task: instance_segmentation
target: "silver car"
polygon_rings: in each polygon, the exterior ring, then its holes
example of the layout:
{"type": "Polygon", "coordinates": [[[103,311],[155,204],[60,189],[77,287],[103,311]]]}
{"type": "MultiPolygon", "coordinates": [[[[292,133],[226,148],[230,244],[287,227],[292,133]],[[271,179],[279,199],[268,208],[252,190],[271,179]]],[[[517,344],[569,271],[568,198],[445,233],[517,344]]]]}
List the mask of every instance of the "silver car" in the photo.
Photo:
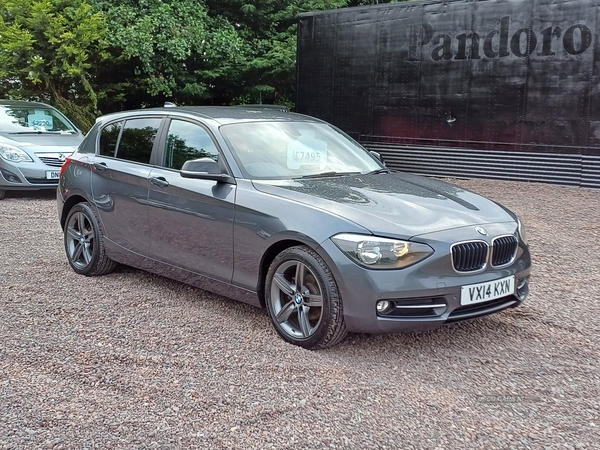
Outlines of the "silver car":
{"type": "Polygon", "coordinates": [[[432,179],[388,171],[378,156],[369,152],[338,129],[318,119],[274,109],[223,107],[175,107],[122,112],[100,118],[62,170],[57,197],[59,221],[64,231],[64,244],[68,261],[76,273],[91,276],[109,273],[119,263],[134,266],[267,309],[276,331],[288,342],[310,349],[329,347],[343,339],[347,332],[386,333],[429,329],[453,322],[471,319],[520,305],[527,296],[531,262],[523,226],[517,217],[505,208],[470,191],[432,179]]]}
{"type": "Polygon", "coordinates": [[[6,100],[0,100],[0,200],[5,197],[6,191],[23,190],[56,189],[60,173],[60,169],[67,157],[73,153],[83,138],[82,134],[66,117],[53,107],[43,103],[6,100]]]}

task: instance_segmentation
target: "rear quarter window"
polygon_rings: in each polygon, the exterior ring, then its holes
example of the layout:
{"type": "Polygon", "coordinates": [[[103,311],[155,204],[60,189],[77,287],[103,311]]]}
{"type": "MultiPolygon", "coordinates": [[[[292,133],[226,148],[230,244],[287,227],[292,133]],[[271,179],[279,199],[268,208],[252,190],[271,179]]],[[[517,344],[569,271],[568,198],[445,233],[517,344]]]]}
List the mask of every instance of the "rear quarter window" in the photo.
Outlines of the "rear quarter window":
{"type": "Polygon", "coordinates": [[[110,124],[103,128],[100,133],[99,144],[99,155],[105,156],[114,157],[116,153],[116,150],[119,136],[123,125],[123,121],[110,124]]]}

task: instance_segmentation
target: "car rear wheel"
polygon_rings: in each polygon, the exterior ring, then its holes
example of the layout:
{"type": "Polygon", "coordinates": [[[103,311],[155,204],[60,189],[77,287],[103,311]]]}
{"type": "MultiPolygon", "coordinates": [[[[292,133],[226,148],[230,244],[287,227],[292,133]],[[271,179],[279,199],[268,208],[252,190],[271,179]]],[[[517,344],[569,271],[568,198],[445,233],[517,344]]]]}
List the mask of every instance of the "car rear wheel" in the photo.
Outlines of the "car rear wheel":
{"type": "Polygon", "coordinates": [[[84,202],[76,205],[70,210],[66,220],[66,225],[64,231],[64,243],[67,256],[69,263],[75,272],[88,276],[95,276],[107,274],[113,270],[116,264],[106,256],[103,241],[103,231],[97,218],[89,204],[84,202]]]}
{"type": "Polygon", "coordinates": [[[4,190],[0,190],[0,200],[4,199],[6,194],[6,191],[4,190]]]}
{"type": "Polygon", "coordinates": [[[343,339],[347,333],[344,321],[341,297],[331,271],[321,257],[309,247],[300,246],[287,249],[276,256],[267,273],[265,293],[267,309],[271,320],[278,333],[288,342],[309,349],[319,349],[335,345],[343,339]]]}

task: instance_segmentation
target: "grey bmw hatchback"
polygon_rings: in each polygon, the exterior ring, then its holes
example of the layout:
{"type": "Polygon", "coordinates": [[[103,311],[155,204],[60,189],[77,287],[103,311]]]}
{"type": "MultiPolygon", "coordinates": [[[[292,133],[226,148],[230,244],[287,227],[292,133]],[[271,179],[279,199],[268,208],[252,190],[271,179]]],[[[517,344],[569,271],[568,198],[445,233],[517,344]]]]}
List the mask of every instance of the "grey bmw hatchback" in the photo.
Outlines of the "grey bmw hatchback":
{"type": "Polygon", "coordinates": [[[379,158],[333,126],[318,119],[272,108],[248,107],[169,107],[116,113],[99,118],[76,151],[61,168],[57,199],[67,258],[75,273],[90,276],[107,274],[120,262],[266,309],[274,328],[286,341],[313,350],[340,343],[348,331],[377,334],[432,329],[443,324],[476,318],[520,305],[527,296],[531,263],[523,225],[511,211],[474,193],[443,182],[388,170],[379,158]]]}
{"type": "Polygon", "coordinates": [[[68,156],[76,150],[83,137],[80,131],[61,113],[51,106],[43,103],[8,100],[0,100],[0,200],[4,198],[7,191],[25,190],[56,189],[61,167],[68,156]]]}

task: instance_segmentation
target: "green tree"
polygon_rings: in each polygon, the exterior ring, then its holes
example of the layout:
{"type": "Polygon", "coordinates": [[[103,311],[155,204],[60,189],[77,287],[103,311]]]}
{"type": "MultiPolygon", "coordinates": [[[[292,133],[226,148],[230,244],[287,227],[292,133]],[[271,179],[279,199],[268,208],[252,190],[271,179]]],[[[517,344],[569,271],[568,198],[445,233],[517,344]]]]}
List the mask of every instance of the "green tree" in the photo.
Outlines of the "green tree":
{"type": "Polygon", "coordinates": [[[214,82],[227,76],[248,52],[248,45],[239,35],[232,24],[218,16],[210,17],[203,3],[195,0],[125,0],[116,5],[108,1],[97,1],[97,7],[106,15],[109,31],[107,40],[113,53],[112,70],[117,72],[121,78],[117,84],[122,93],[114,98],[124,107],[159,104],[168,99],[180,104],[193,103],[210,103],[213,98],[214,82]]]}
{"type": "Polygon", "coordinates": [[[157,105],[169,100],[182,104],[280,103],[292,106],[294,99],[297,21],[301,12],[377,3],[377,0],[123,0],[117,3],[109,0],[4,0],[0,7],[0,97],[46,100],[61,109],[83,129],[89,128],[98,114],[117,110],[157,105]]]}
{"type": "Polygon", "coordinates": [[[291,107],[295,99],[295,83],[298,15],[305,12],[389,2],[380,0],[204,0],[209,16],[222,18],[232,24],[248,47],[248,51],[215,87],[214,97],[219,101],[226,103],[256,103],[260,102],[286,104],[291,107]]]}
{"type": "Polygon", "coordinates": [[[96,87],[96,67],[106,61],[110,55],[106,51],[105,38],[107,31],[105,16],[92,10],[92,6],[84,0],[5,0],[0,8],[0,81],[0,96],[25,99],[37,99],[50,102],[61,109],[74,120],[79,127],[86,129],[90,127],[97,113],[98,100],[102,94],[96,87]]]}
{"type": "Polygon", "coordinates": [[[248,47],[248,51],[241,60],[215,88],[215,96],[225,103],[276,103],[293,105],[296,56],[297,15],[304,12],[342,7],[350,4],[348,0],[205,0],[209,16],[222,18],[232,24],[248,47]]]}

